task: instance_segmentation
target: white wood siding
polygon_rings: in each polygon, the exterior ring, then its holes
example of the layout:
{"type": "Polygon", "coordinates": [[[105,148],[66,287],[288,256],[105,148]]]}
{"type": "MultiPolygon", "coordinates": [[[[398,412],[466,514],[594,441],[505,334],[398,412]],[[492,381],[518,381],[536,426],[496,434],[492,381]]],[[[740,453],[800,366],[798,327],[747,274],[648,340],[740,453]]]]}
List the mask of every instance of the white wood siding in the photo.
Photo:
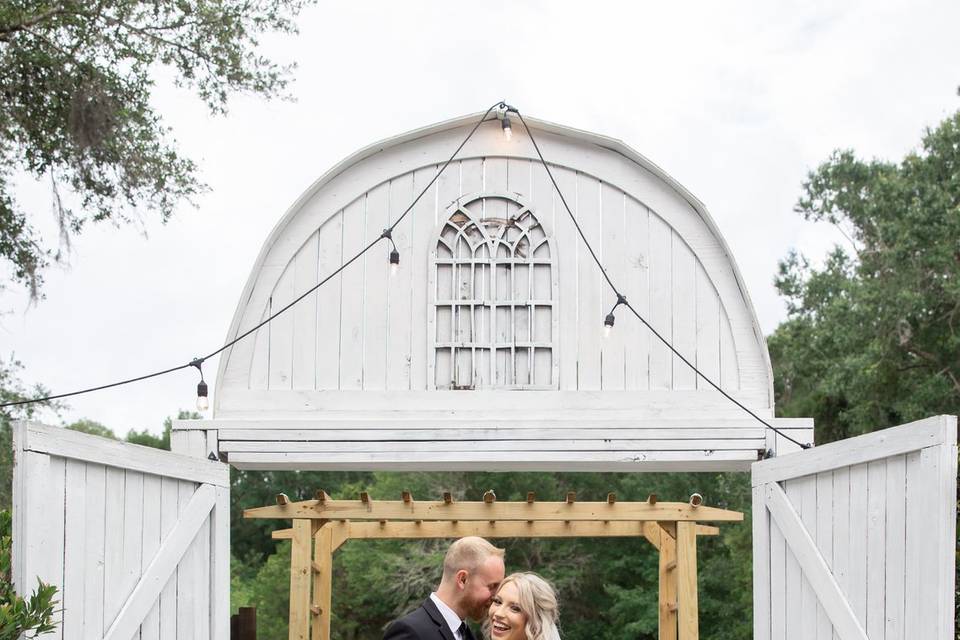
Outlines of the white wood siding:
{"type": "Polygon", "coordinates": [[[954,640],[954,619],[957,464],[957,418],[952,416],[940,416],[754,464],[753,469],[755,640],[954,640]]]}
{"type": "Polygon", "coordinates": [[[227,497],[230,476],[226,465],[32,423],[15,423],[14,520],[14,583],[19,593],[26,595],[35,588],[37,577],[58,587],[62,608],[55,631],[45,638],[209,638],[229,638],[229,523],[227,497]]]}
{"type": "MultiPolygon", "coordinates": [[[[561,391],[699,391],[710,405],[715,394],[623,308],[618,311],[616,327],[609,341],[602,340],[602,321],[614,301],[523,134],[506,144],[495,122],[483,127],[394,233],[402,260],[398,276],[388,276],[388,242],[380,245],[296,307],[227,352],[222,359],[214,401],[217,417],[240,415],[246,394],[262,391],[318,393],[309,403],[322,408],[330,392],[362,390],[374,393],[430,389],[430,248],[436,246],[438,224],[457,197],[476,192],[513,192],[529,204],[550,235],[559,291],[555,314],[559,339],[553,357],[561,391]]],[[[655,167],[615,141],[546,125],[537,135],[564,194],[606,268],[637,309],[672,343],[723,387],[757,410],[771,410],[769,364],[752,309],[724,244],[700,204],[655,172],[655,167]]],[[[238,308],[229,337],[250,327],[310,287],[376,236],[404,210],[468,129],[455,125],[400,139],[332,171],[298,201],[267,242],[238,308]]],[[[271,402],[261,410],[300,410],[303,406],[271,402]]]]}

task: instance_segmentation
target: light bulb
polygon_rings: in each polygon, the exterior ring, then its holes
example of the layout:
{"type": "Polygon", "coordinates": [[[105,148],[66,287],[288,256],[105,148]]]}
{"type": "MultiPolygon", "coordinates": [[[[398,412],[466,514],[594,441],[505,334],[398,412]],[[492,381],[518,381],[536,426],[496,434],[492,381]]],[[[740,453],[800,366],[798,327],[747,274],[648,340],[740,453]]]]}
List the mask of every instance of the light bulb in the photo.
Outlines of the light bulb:
{"type": "Polygon", "coordinates": [[[512,137],[512,132],[511,123],[508,115],[505,113],[501,121],[502,128],[506,141],[510,141],[512,137]]]}
{"type": "Polygon", "coordinates": [[[209,409],[208,392],[208,387],[206,383],[201,380],[197,387],[197,400],[196,404],[198,411],[205,411],[209,409]]]}
{"type": "Polygon", "coordinates": [[[611,312],[605,317],[604,324],[604,338],[608,338],[611,334],[615,321],[615,315],[611,312]]]}
{"type": "Polygon", "coordinates": [[[398,250],[394,249],[391,252],[389,256],[390,271],[390,275],[394,276],[398,273],[400,260],[400,256],[398,250]]]}

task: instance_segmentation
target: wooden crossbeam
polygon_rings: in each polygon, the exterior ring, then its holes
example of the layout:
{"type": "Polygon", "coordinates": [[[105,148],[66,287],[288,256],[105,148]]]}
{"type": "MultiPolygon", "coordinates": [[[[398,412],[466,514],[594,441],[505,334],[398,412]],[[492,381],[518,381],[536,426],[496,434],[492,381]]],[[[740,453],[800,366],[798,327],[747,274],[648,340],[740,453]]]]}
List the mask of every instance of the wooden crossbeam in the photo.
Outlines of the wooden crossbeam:
{"type": "MultiPolygon", "coordinates": [[[[449,522],[437,521],[419,522],[399,521],[382,523],[334,521],[334,548],[339,548],[347,539],[427,539],[452,538],[474,535],[487,538],[586,537],[632,537],[642,535],[653,542],[648,532],[659,528],[655,522],[629,521],[603,522],[555,521],[519,522],[515,521],[491,522],[479,521],[449,522]]],[[[719,536],[719,527],[697,524],[697,536],[719,536]]],[[[287,528],[272,531],[271,536],[275,540],[292,539],[294,530],[287,528]]]]}
{"type": "Polygon", "coordinates": [[[244,518],[384,520],[448,520],[467,521],[471,520],[522,521],[562,520],[579,521],[643,521],[676,522],[686,521],[717,522],[743,521],[742,513],[702,505],[694,507],[687,503],[615,502],[497,502],[490,504],[482,502],[454,502],[447,492],[442,502],[369,501],[329,500],[324,501],[310,500],[246,509],[244,518]]]}

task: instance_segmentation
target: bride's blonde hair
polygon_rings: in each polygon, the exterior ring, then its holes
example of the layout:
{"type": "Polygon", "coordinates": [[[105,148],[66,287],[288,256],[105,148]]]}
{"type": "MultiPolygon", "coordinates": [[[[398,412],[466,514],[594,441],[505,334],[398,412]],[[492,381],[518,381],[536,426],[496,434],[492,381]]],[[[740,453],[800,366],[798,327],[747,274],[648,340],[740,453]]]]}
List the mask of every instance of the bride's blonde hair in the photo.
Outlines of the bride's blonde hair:
{"type": "MultiPolygon", "coordinates": [[[[558,625],[559,615],[558,601],[554,590],[548,582],[535,573],[529,572],[518,572],[507,576],[500,584],[498,591],[511,582],[516,586],[518,593],[518,603],[526,619],[525,632],[526,640],[560,640],[558,625]]],[[[488,614],[482,625],[484,636],[490,639],[491,618],[488,614]]]]}

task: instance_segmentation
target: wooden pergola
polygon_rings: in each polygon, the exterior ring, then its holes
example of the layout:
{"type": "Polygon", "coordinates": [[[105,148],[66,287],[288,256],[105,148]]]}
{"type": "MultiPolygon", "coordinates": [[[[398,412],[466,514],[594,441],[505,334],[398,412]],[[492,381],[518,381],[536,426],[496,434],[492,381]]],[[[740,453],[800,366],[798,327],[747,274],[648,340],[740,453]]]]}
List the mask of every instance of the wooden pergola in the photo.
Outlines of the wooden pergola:
{"type": "Polygon", "coordinates": [[[498,502],[492,490],[486,493],[481,502],[457,502],[446,492],[441,501],[418,502],[406,491],[399,501],[373,501],[365,491],[358,500],[333,500],[324,491],[318,491],[314,500],[291,502],[284,493],[277,496],[277,504],[244,510],[244,518],[292,519],[293,527],[273,532],[273,539],[292,539],[290,594],[289,638],[293,640],[330,639],[333,552],[350,539],[455,538],[472,535],[492,538],[587,537],[645,537],[659,552],[659,640],[698,640],[697,535],[718,535],[718,528],[700,523],[743,521],[742,513],[702,505],[700,496],[694,493],[689,502],[658,502],[654,494],[643,502],[619,502],[611,492],[605,502],[577,502],[575,493],[569,492],[563,502],[540,502],[531,491],[524,502],[498,502]]]}

